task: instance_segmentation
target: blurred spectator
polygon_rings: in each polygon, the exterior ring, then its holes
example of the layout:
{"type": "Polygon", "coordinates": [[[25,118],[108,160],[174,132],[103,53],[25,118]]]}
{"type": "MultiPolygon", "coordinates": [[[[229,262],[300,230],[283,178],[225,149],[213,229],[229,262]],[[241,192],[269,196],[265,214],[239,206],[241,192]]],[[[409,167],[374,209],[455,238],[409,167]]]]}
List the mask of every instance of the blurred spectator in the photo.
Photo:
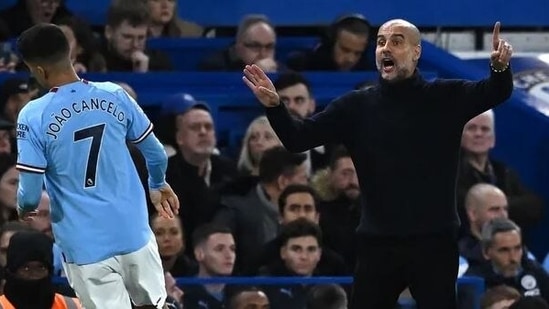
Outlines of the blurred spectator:
{"type": "Polygon", "coordinates": [[[148,35],[149,14],[148,9],[145,4],[139,1],[133,1],[122,5],[111,4],[107,13],[107,21],[104,34],[106,40],[103,45],[102,53],[105,58],[108,71],[135,72],[145,73],[151,71],[168,71],[173,68],[167,56],[158,51],[146,50],[146,42],[148,35]]]}
{"type": "MultiPolygon", "coordinates": [[[[235,163],[225,157],[215,153],[216,142],[215,127],[209,108],[205,103],[198,102],[188,95],[179,93],[169,97],[163,104],[164,109],[175,116],[172,119],[176,130],[171,132],[175,138],[177,153],[169,158],[166,178],[179,198],[181,204],[180,215],[185,235],[192,235],[193,230],[198,226],[210,221],[219,207],[219,190],[227,183],[233,180],[237,174],[235,163]]],[[[193,247],[188,238],[186,248],[193,247]]]]}
{"type": "Polygon", "coordinates": [[[1,87],[0,94],[0,117],[4,118],[12,123],[16,123],[19,112],[31,99],[32,94],[27,80],[17,77],[9,78],[5,80],[1,87]]]}
{"type": "Polygon", "coordinates": [[[336,284],[331,284],[327,285],[320,285],[312,287],[309,291],[307,298],[306,309],[346,309],[348,305],[347,295],[346,294],[342,287],[336,284]]]}
{"type": "Polygon", "coordinates": [[[275,146],[280,146],[281,143],[270,125],[266,116],[259,116],[250,123],[246,131],[242,144],[242,146],[237,165],[239,172],[243,175],[259,176],[259,162],[264,151],[275,146]]]}
{"type": "Polygon", "coordinates": [[[164,270],[169,271],[171,275],[178,277],[191,276],[196,274],[197,270],[195,262],[185,255],[185,237],[181,225],[181,221],[177,218],[169,219],[162,217],[156,213],[151,216],[151,227],[155,235],[158,246],[158,250],[161,257],[164,270]]]}
{"type": "MultiPolygon", "coordinates": [[[[261,275],[274,276],[290,276],[309,277],[317,274],[317,265],[322,254],[322,236],[318,225],[304,218],[300,218],[286,225],[281,232],[281,240],[282,246],[279,252],[282,262],[274,264],[264,268],[260,272],[261,275]]],[[[306,304],[307,294],[310,287],[306,285],[270,285],[263,288],[265,291],[273,308],[296,309],[303,309],[306,304]]]]}
{"type": "MultiPolygon", "coordinates": [[[[223,276],[232,276],[236,257],[236,246],[235,241],[229,229],[219,225],[211,224],[206,224],[197,228],[193,234],[194,254],[199,266],[198,278],[205,278],[223,276]]],[[[226,289],[226,284],[207,284],[205,285],[190,285],[184,288],[185,295],[183,300],[184,308],[197,308],[222,309],[225,301],[226,289]]]]}
{"type": "Polygon", "coordinates": [[[14,5],[4,10],[0,11],[0,20],[3,20],[6,24],[9,30],[9,37],[17,37],[25,30],[36,24],[43,23],[55,23],[60,19],[73,15],[66,7],[63,0],[18,0],[14,5]]]}
{"type": "Polygon", "coordinates": [[[154,38],[162,37],[169,38],[192,37],[201,37],[204,33],[204,29],[195,23],[183,20],[178,17],[177,0],[141,0],[145,1],[149,9],[150,14],[149,33],[149,37],[154,38]]]}
{"type": "Polygon", "coordinates": [[[267,309],[271,308],[269,302],[268,298],[264,292],[254,287],[250,287],[248,288],[243,288],[233,293],[228,303],[228,309],[267,309]]]}
{"type": "Polygon", "coordinates": [[[54,309],[63,308],[82,308],[78,299],[69,297],[55,293],[55,288],[52,281],[53,273],[53,260],[52,249],[53,241],[43,233],[34,232],[22,232],[16,233],[11,239],[7,251],[7,258],[5,272],[5,279],[4,294],[0,298],[0,307],[5,308],[39,308],[43,309],[50,308],[54,309]],[[28,294],[32,291],[32,297],[28,294]]]}
{"type": "Polygon", "coordinates": [[[14,51],[13,44],[8,40],[7,33],[4,33],[5,29],[2,29],[3,24],[0,18],[0,73],[15,73],[18,67],[19,61],[18,57],[14,51]]]}
{"type": "Polygon", "coordinates": [[[306,168],[304,164],[305,158],[304,154],[294,154],[285,150],[282,146],[267,149],[261,158],[259,170],[259,183],[243,195],[225,195],[221,197],[221,207],[215,216],[214,221],[230,228],[238,244],[237,251],[237,267],[239,271],[245,269],[254,258],[258,249],[277,236],[279,215],[277,204],[278,199],[281,193],[288,185],[297,183],[306,184],[307,180],[306,168]]]}
{"type": "Polygon", "coordinates": [[[184,292],[176,285],[176,281],[170,272],[165,271],[165,282],[167,297],[166,303],[167,309],[183,309],[182,305],[183,301],[184,292]]]}
{"type": "Polygon", "coordinates": [[[19,172],[16,168],[16,159],[15,155],[7,154],[0,154],[0,222],[5,222],[13,219],[17,219],[17,215],[16,211],[17,207],[17,191],[19,179],[19,172]]]}
{"type": "Polygon", "coordinates": [[[12,237],[15,233],[23,231],[32,231],[34,230],[22,222],[16,221],[10,221],[2,224],[0,231],[0,268],[6,267],[6,256],[9,244],[12,237]]]}
{"type": "Polygon", "coordinates": [[[477,276],[484,279],[487,289],[504,284],[512,287],[518,290],[522,296],[540,296],[547,300],[549,297],[549,275],[537,262],[522,258],[523,254],[523,246],[521,229],[511,220],[504,218],[496,218],[484,225],[481,235],[482,247],[484,255],[491,262],[487,263],[474,265],[469,268],[465,275],[470,276],[477,276]]]}
{"type": "Polygon", "coordinates": [[[14,128],[14,124],[5,120],[1,118],[0,119],[0,154],[10,154],[15,152],[15,143],[13,139],[13,137],[11,133],[14,128]]]}
{"type": "Polygon", "coordinates": [[[340,255],[344,257],[347,265],[351,266],[355,264],[357,243],[356,229],[359,223],[361,210],[360,203],[360,188],[355,167],[348,151],[342,146],[334,149],[327,169],[318,171],[313,177],[312,183],[320,198],[317,208],[320,214],[320,225],[323,232],[325,247],[332,249],[340,255]]]}
{"type": "Polygon", "coordinates": [[[457,184],[457,196],[458,212],[460,216],[462,234],[470,228],[465,212],[464,201],[467,192],[475,183],[489,183],[498,187],[504,192],[508,200],[509,217],[524,229],[538,222],[542,217],[543,209],[542,200],[524,187],[516,173],[506,165],[491,158],[489,152],[495,145],[495,124],[493,111],[490,110],[470,120],[464,127],[461,144],[463,153],[459,170],[457,184]]]}
{"type": "Polygon", "coordinates": [[[313,49],[308,51],[291,53],[287,61],[288,68],[298,71],[356,71],[375,70],[374,66],[367,62],[365,52],[368,46],[369,38],[371,29],[369,23],[364,16],[357,14],[345,15],[337,19],[328,27],[326,35],[318,46],[313,49]]]}
{"type": "Polygon", "coordinates": [[[241,71],[245,65],[252,64],[256,64],[266,72],[275,72],[281,69],[279,64],[275,61],[276,37],[276,33],[274,27],[266,15],[246,15],[238,26],[235,43],[224,50],[206,58],[199,65],[199,70],[208,71],[241,71]]]}
{"type": "Polygon", "coordinates": [[[71,50],[71,58],[74,67],[77,73],[96,72],[107,72],[107,67],[106,60],[100,52],[99,49],[99,43],[90,27],[80,19],[73,17],[60,19],[56,24],[59,25],[65,34],[69,42],[71,50]]]}
{"type": "Polygon", "coordinates": [[[484,294],[481,299],[480,309],[504,309],[509,307],[513,303],[521,297],[520,293],[515,289],[511,287],[504,285],[500,285],[486,290],[484,294]]]}

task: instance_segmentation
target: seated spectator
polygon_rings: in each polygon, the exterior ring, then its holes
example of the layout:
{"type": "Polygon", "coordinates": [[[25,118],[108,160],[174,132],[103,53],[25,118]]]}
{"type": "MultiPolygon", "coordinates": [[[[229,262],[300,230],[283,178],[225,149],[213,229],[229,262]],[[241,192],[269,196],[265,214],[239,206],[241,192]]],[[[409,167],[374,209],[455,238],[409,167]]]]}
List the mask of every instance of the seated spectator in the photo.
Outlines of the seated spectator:
{"type": "Polygon", "coordinates": [[[1,154],[5,154],[7,155],[15,153],[15,148],[16,144],[11,133],[14,128],[15,127],[13,123],[7,121],[1,118],[0,119],[0,156],[1,154]]]}
{"type": "MultiPolygon", "coordinates": [[[[213,224],[206,224],[197,228],[193,234],[194,254],[199,266],[197,278],[204,278],[224,276],[232,276],[236,257],[236,246],[235,241],[229,229],[219,225],[213,224]]],[[[225,284],[207,284],[205,285],[189,285],[183,289],[185,294],[183,300],[184,308],[205,308],[212,309],[223,308],[227,288],[225,284]]]]}
{"type": "Polygon", "coordinates": [[[0,268],[6,267],[6,256],[9,244],[12,237],[15,233],[23,231],[34,231],[29,226],[21,222],[17,221],[10,221],[2,224],[0,231],[0,268]]]}
{"type": "Polygon", "coordinates": [[[276,134],[270,125],[266,116],[259,116],[251,122],[246,131],[242,144],[242,146],[237,165],[239,172],[243,175],[259,176],[259,163],[262,155],[266,150],[275,146],[280,146],[282,145],[276,134]]]}
{"type": "Polygon", "coordinates": [[[535,297],[522,297],[516,301],[510,306],[509,305],[508,309],[549,309],[549,305],[547,301],[541,297],[533,296],[535,297]]]}
{"type": "Polygon", "coordinates": [[[505,285],[501,285],[488,289],[481,298],[481,302],[480,309],[502,309],[507,308],[513,303],[521,297],[520,293],[515,289],[511,287],[505,285]]]}
{"type": "Polygon", "coordinates": [[[237,251],[237,270],[242,271],[254,259],[258,249],[275,238],[278,233],[278,224],[279,216],[277,202],[280,195],[286,186],[296,183],[306,184],[307,180],[306,168],[304,164],[305,156],[301,154],[294,154],[285,150],[282,146],[267,149],[261,159],[259,173],[259,183],[243,195],[226,195],[221,197],[221,207],[215,216],[214,221],[230,228],[238,244],[237,251]]]}
{"type": "Polygon", "coordinates": [[[15,155],[7,154],[0,154],[0,223],[6,222],[12,220],[17,220],[18,218],[16,211],[17,207],[17,191],[19,179],[19,172],[16,168],[16,159],[15,155]]]}
{"type": "Polygon", "coordinates": [[[166,38],[197,37],[201,37],[204,33],[204,28],[195,23],[183,20],[178,17],[178,10],[177,8],[178,0],[141,0],[146,2],[150,13],[149,34],[149,38],[157,38],[161,37],[166,38]]]}
{"type": "Polygon", "coordinates": [[[239,289],[232,294],[228,303],[228,309],[268,309],[274,307],[270,307],[269,300],[264,292],[254,287],[247,288],[243,288],[239,289]]]}
{"type": "MultiPolygon", "coordinates": [[[[301,184],[291,184],[284,189],[280,195],[278,203],[280,218],[280,227],[282,228],[293,221],[304,218],[316,224],[319,222],[319,214],[316,207],[316,194],[310,186],[301,184]]],[[[317,266],[317,274],[325,276],[341,276],[350,274],[349,268],[353,265],[346,266],[343,257],[329,248],[324,246],[320,260],[317,266]]],[[[282,236],[280,233],[276,238],[264,245],[257,253],[258,258],[251,262],[249,272],[255,274],[262,267],[275,264],[281,262],[279,253],[282,246],[282,236]]],[[[324,238],[328,237],[323,233],[324,238]]]]}
{"type": "MultiPolygon", "coordinates": [[[[317,265],[322,254],[322,235],[319,226],[307,219],[302,218],[285,225],[281,233],[281,240],[282,246],[279,252],[282,262],[271,265],[264,268],[260,271],[261,275],[274,276],[288,276],[309,277],[317,274],[317,265]]],[[[268,297],[272,308],[301,309],[305,307],[308,293],[310,287],[306,285],[270,285],[263,288],[268,297]]]]}
{"type": "Polygon", "coordinates": [[[360,188],[355,167],[348,151],[342,146],[334,148],[327,169],[318,171],[313,177],[312,184],[319,196],[318,211],[320,214],[320,226],[323,232],[325,247],[330,248],[345,258],[346,264],[351,267],[355,264],[357,241],[356,229],[359,223],[361,210],[360,203],[360,188]]]}
{"type": "Polygon", "coordinates": [[[457,204],[461,222],[461,234],[467,232],[469,225],[465,211],[464,202],[467,191],[476,183],[488,183],[496,186],[504,192],[508,200],[508,206],[509,218],[525,229],[538,222],[542,217],[543,207],[541,199],[524,187],[516,173],[506,165],[491,158],[489,152],[495,145],[495,124],[493,111],[489,110],[469,121],[464,127],[461,144],[463,153],[458,173],[457,188],[457,204]]]}
{"type": "Polygon", "coordinates": [[[5,279],[4,294],[0,298],[0,307],[5,308],[50,308],[54,309],[63,308],[82,308],[78,299],[69,297],[55,293],[55,288],[52,281],[53,271],[53,258],[52,249],[53,241],[44,234],[36,232],[18,232],[11,239],[7,251],[7,258],[5,272],[5,279]],[[30,291],[33,295],[28,295],[30,291]]]}
{"type": "Polygon", "coordinates": [[[375,66],[367,62],[365,52],[368,46],[370,31],[371,31],[369,22],[361,14],[353,14],[343,16],[335,20],[328,28],[327,33],[318,46],[311,50],[303,52],[296,52],[291,54],[287,61],[288,68],[298,71],[354,71],[375,70],[375,66]]]}
{"type": "Polygon", "coordinates": [[[266,72],[275,72],[281,69],[275,58],[276,38],[276,33],[274,27],[266,16],[262,15],[246,15],[238,26],[235,43],[224,50],[210,56],[202,61],[199,65],[198,69],[202,71],[241,71],[247,65],[252,64],[256,64],[266,72]]]}
{"type": "MultiPolygon", "coordinates": [[[[169,158],[166,178],[179,198],[181,204],[180,215],[185,235],[191,235],[196,227],[211,221],[219,207],[220,196],[219,191],[237,176],[236,166],[233,161],[215,152],[217,141],[215,133],[215,125],[208,106],[202,102],[197,102],[188,94],[179,93],[171,96],[162,104],[173,116],[171,126],[175,128],[171,135],[175,138],[177,153],[169,158]]],[[[188,238],[186,248],[192,248],[193,246],[188,238]]]]}
{"type": "MultiPolygon", "coordinates": [[[[273,83],[280,98],[281,102],[283,102],[291,114],[300,119],[305,119],[315,113],[316,109],[316,103],[313,95],[311,83],[302,74],[295,72],[286,72],[278,75],[278,77],[273,83]]],[[[331,145],[322,145],[305,152],[307,154],[310,168],[309,169],[311,174],[315,171],[326,166],[330,157],[331,145]]]]}
{"type": "Polygon", "coordinates": [[[12,6],[4,10],[0,11],[0,20],[5,22],[9,30],[9,37],[17,37],[25,30],[36,24],[43,23],[55,23],[60,19],[72,16],[72,14],[66,7],[63,0],[17,0],[17,2],[12,6]]]}
{"type": "Polygon", "coordinates": [[[484,279],[487,289],[504,284],[512,287],[518,290],[522,296],[540,296],[547,300],[549,297],[549,274],[537,263],[529,259],[523,259],[523,246],[521,229],[511,220],[504,218],[495,218],[489,222],[483,227],[481,235],[483,253],[490,263],[478,264],[470,267],[466,273],[469,276],[477,276],[484,279]]]}
{"type": "Polygon", "coordinates": [[[107,72],[107,67],[106,60],[100,52],[99,49],[99,45],[90,27],[81,20],[74,17],[73,17],[60,20],[56,23],[63,31],[68,39],[71,50],[70,56],[74,66],[76,73],[99,72],[107,72]]]}
{"type": "Polygon", "coordinates": [[[131,72],[137,72],[144,73],[152,71],[169,71],[173,68],[168,57],[159,51],[146,50],[146,42],[148,35],[149,14],[146,6],[141,1],[134,1],[118,6],[114,4],[109,7],[107,14],[107,20],[104,33],[105,39],[102,49],[102,53],[106,61],[108,71],[131,72]]]}
{"type": "Polygon", "coordinates": [[[470,228],[468,233],[459,239],[459,247],[460,255],[467,259],[468,263],[471,265],[481,264],[487,261],[482,250],[481,239],[481,234],[483,226],[488,222],[495,218],[508,218],[508,205],[507,198],[503,192],[498,188],[490,184],[484,183],[480,183],[473,186],[466,195],[465,202],[465,206],[470,228]]]}
{"type": "Polygon", "coordinates": [[[156,212],[151,217],[150,224],[156,238],[159,253],[162,260],[163,269],[176,277],[192,276],[196,274],[197,270],[196,263],[185,254],[185,239],[181,225],[181,221],[177,218],[168,219],[158,215],[156,212]]]}
{"type": "Polygon", "coordinates": [[[327,285],[321,285],[315,286],[309,290],[307,298],[306,309],[344,309],[348,308],[348,303],[347,296],[343,288],[336,284],[331,284],[327,285]]]}
{"type": "Polygon", "coordinates": [[[16,123],[19,112],[31,99],[32,94],[27,80],[17,77],[13,77],[5,80],[1,87],[0,94],[0,117],[12,123],[16,123]]]}

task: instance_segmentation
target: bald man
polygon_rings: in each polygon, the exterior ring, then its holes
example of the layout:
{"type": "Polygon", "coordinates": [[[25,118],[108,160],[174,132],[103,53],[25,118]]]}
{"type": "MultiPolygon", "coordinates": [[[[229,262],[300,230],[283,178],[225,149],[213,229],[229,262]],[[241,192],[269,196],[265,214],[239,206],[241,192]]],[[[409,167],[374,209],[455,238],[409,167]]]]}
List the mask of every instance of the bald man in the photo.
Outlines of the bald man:
{"type": "Polygon", "coordinates": [[[508,201],[505,193],[496,186],[486,183],[480,183],[473,186],[468,192],[465,199],[465,206],[468,220],[470,226],[468,234],[459,240],[459,247],[460,255],[467,259],[468,263],[472,265],[485,262],[486,261],[483,255],[480,242],[482,229],[485,224],[495,218],[508,218],[508,201]]]}
{"type": "Polygon", "coordinates": [[[401,292],[408,286],[420,309],[456,309],[456,281],[458,269],[458,251],[457,234],[459,223],[455,203],[455,191],[461,134],[465,123],[475,116],[504,102],[511,95],[513,88],[512,74],[509,67],[512,51],[512,46],[499,37],[500,23],[495,24],[493,36],[493,49],[490,60],[489,77],[481,81],[447,80],[426,81],[416,68],[422,52],[419,29],[407,21],[398,19],[385,22],[378,30],[376,48],[376,63],[380,76],[378,85],[369,89],[351,92],[336,99],[322,112],[304,120],[293,118],[280,99],[271,81],[257,65],[245,66],[243,80],[264,106],[271,125],[286,148],[293,152],[301,152],[325,144],[343,144],[349,151],[355,165],[363,197],[356,264],[351,309],[376,309],[393,308],[401,292]]]}

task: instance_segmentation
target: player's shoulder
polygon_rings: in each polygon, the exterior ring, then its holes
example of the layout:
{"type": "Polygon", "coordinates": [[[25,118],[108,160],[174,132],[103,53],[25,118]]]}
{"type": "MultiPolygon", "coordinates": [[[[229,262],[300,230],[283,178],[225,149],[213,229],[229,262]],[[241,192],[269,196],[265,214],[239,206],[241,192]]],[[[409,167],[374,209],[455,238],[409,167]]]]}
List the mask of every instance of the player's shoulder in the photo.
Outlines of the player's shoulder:
{"type": "Polygon", "coordinates": [[[109,92],[116,92],[122,90],[122,87],[119,85],[115,83],[107,81],[102,82],[98,82],[94,81],[95,82],[89,82],[88,80],[88,84],[93,87],[99,90],[101,90],[109,92]]]}
{"type": "Polygon", "coordinates": [[[44,111],[48,106],[53,99],[54,93],[48,92],[42,96],[34,99],[30,101],[20,110],[19,115],[19,119],[23,119],[40,118],[44,111]]]}

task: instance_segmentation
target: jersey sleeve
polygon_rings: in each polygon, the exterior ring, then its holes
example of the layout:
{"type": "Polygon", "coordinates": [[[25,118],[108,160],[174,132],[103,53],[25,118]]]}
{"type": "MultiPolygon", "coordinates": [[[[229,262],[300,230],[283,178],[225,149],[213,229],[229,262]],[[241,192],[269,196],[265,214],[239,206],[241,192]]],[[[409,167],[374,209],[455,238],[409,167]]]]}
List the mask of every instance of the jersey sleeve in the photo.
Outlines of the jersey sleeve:
{"type": "MultiPolygon", "coordinates": [[[[31,117],[33,110],[28,104],[27,108],[23,108],[18,116],[17,125],[17,139],[18,155],[16,168],[22,171],[36,173],[44,173],[47,167],[47,161],[45,155],[45,142],[40,130],[41,125],[39,117],[31,117]]],[[[35,115],[42,113],[34,113],[35,115]]]]}
{"type": "Polygon", "coordinates": [[[127,119],[128,123],[127,130],[127,140],[135,144],[139,143],[145,139],[153,130],[153,125],[137,102],[127,94],[124,90],[120,89],[118,92],[120,97],[124,102],[127,107],[128,116],[127,119]]]}

